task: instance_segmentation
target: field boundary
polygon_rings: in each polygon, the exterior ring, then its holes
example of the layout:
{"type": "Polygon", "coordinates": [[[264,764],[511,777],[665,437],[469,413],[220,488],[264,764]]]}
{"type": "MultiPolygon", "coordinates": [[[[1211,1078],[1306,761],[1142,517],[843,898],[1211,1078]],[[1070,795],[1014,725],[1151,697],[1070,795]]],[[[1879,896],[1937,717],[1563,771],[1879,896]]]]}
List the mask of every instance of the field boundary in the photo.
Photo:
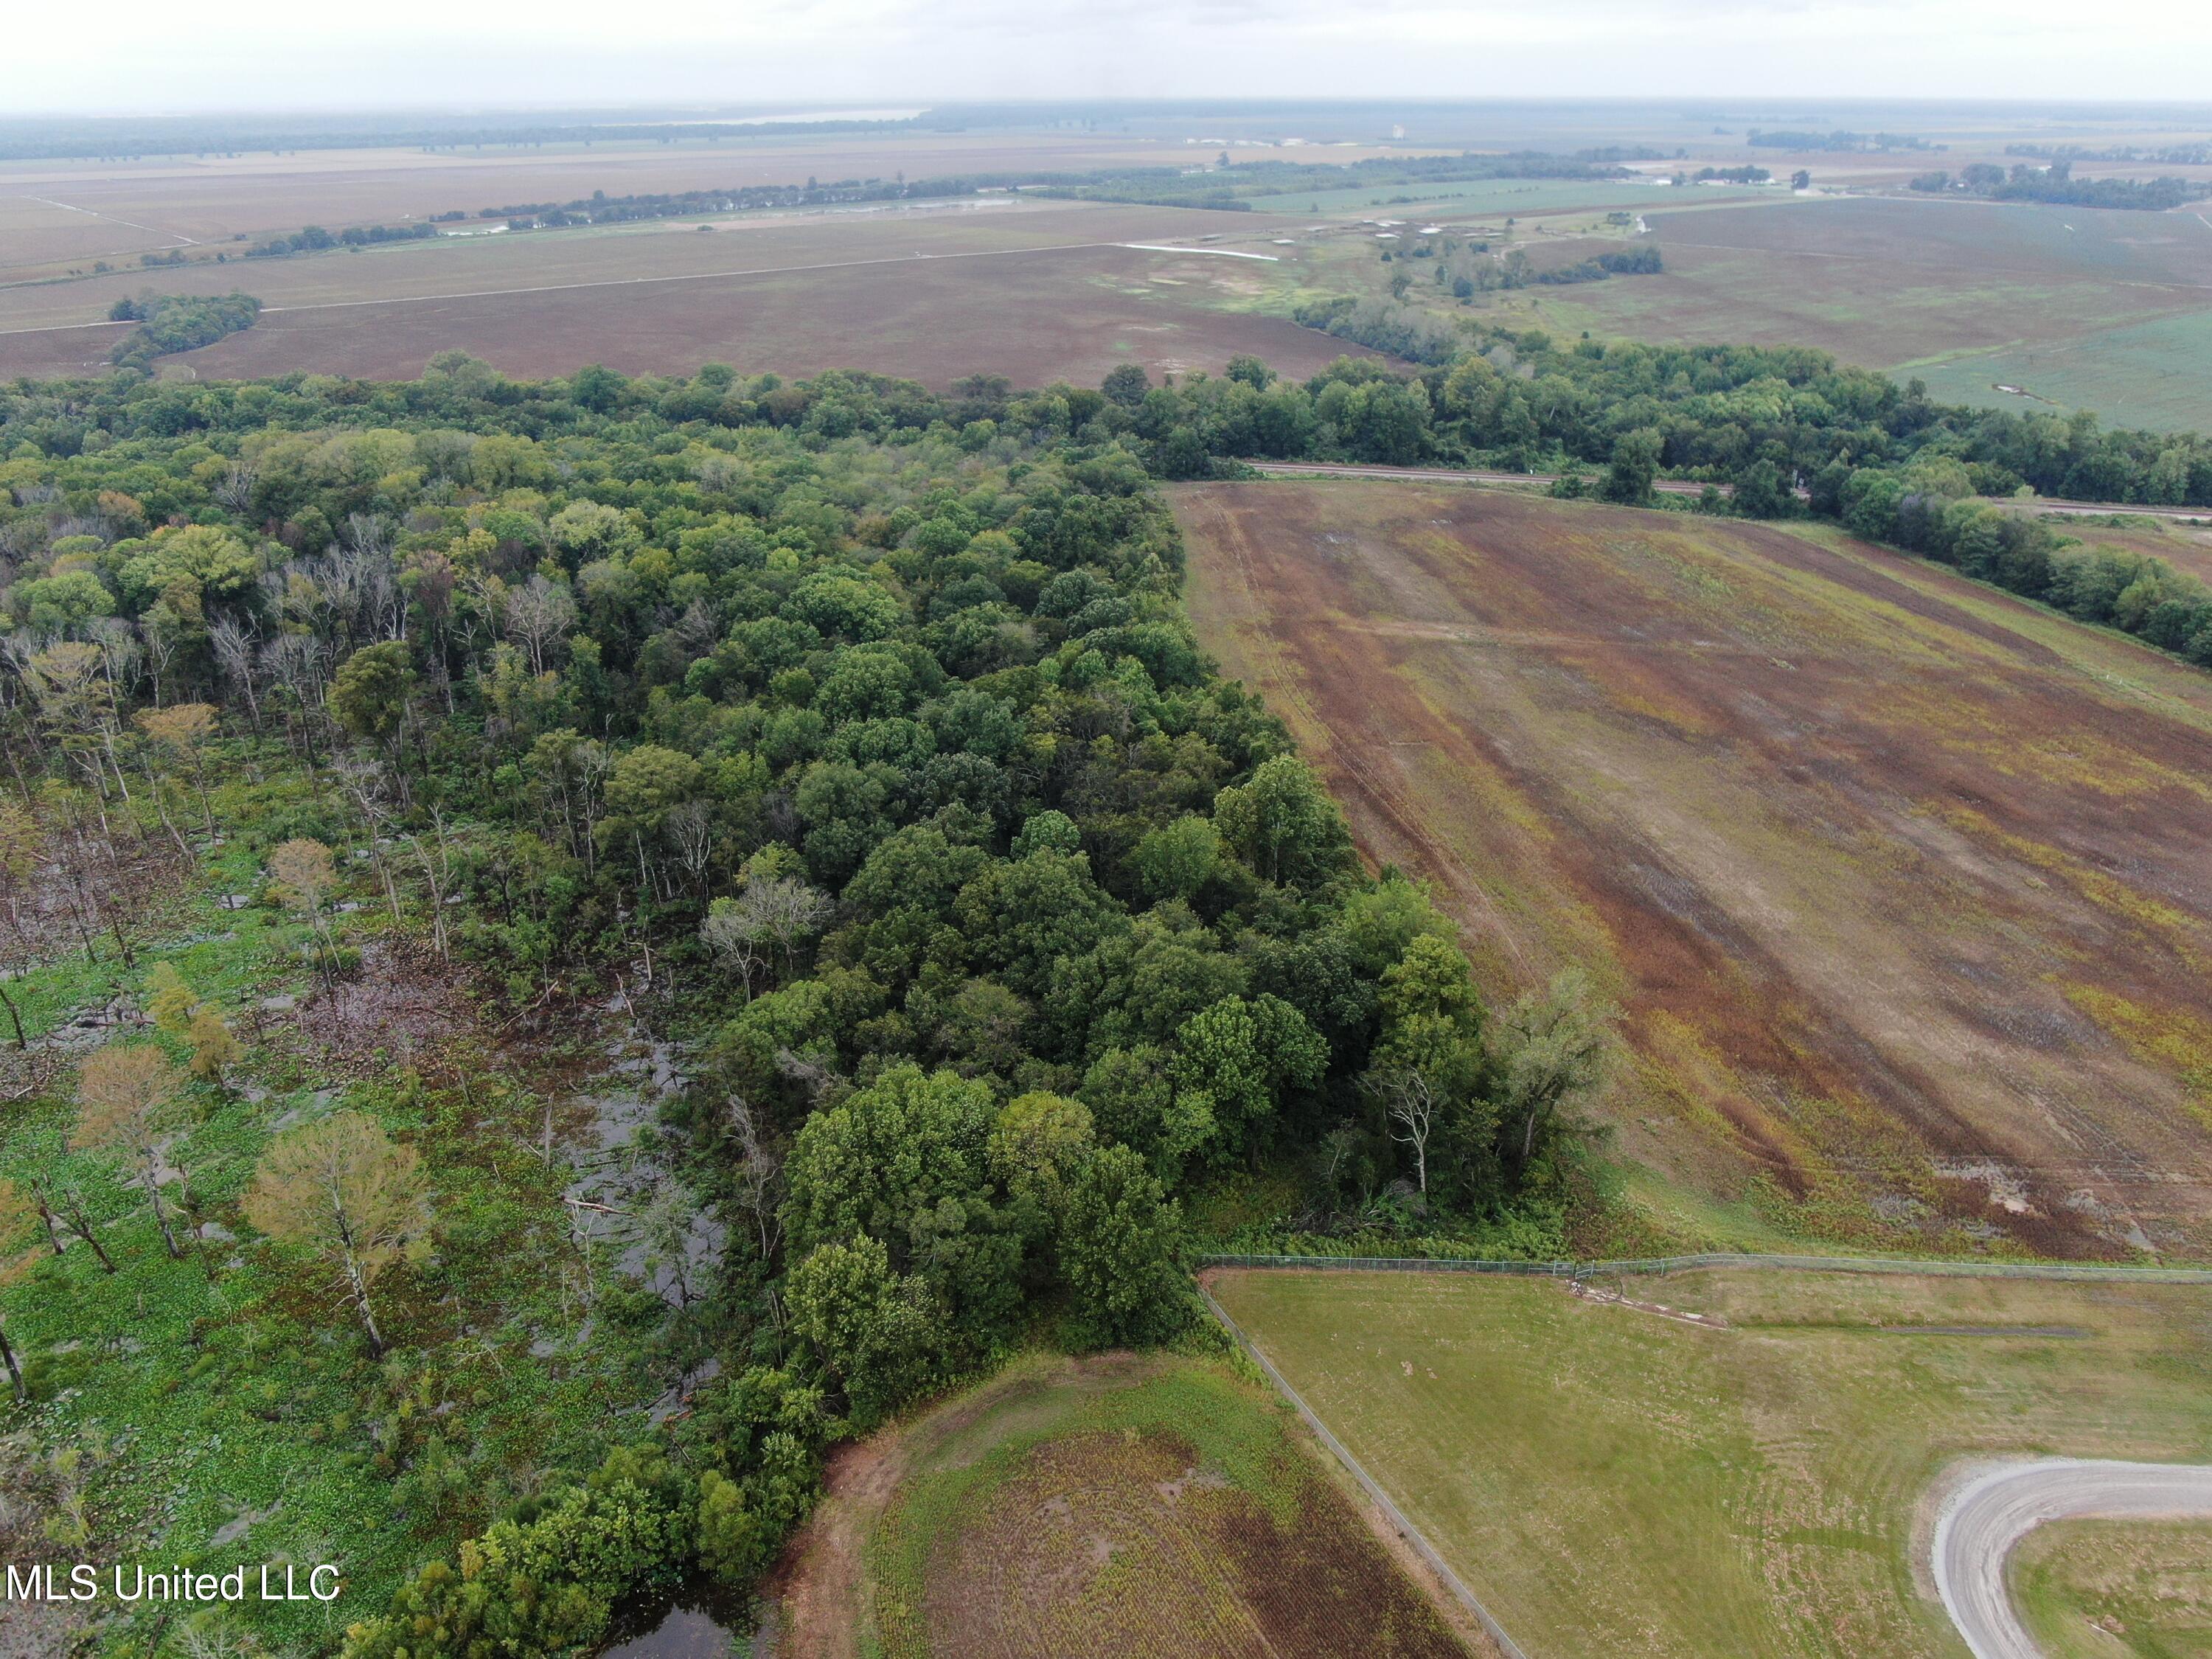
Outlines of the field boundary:
{"type": "Polygon", "coordinates": [[[1213,1316],[1250,1358],[1256,1363],[1308,1426],[1347,1471],[1399,1533],[1474,1617],[1508,1659],[1529,1659],[1529,1656],[1513,1640],[1493,1615],[1445,1561],[1437,1550],[1304,1400],[1279,1370],[1201,1283],[1196,1288],[1213,1316]]]}
{"type": "Polygon", "coordinates": [[[1830,1273],[2137,1283],[2212,1284],[2212,1269],[2084,1263],[2022,1263],[1975,1261],[1945,1259],[1825,1257],[1746,1253],[1707,1253],[1677,1256],[1579,1262],[1565,1260],[1542,1261],[1504,1259],[1255,1255],[1202,1255],[1192,1258],[1194,1268],[1306,1269],[1420,1273],[1464,1273],[1568,1279],[1577,1282],[1604,1275],[1664,1275],[1677,1272],[1731,1267],[1830,1273]]]}

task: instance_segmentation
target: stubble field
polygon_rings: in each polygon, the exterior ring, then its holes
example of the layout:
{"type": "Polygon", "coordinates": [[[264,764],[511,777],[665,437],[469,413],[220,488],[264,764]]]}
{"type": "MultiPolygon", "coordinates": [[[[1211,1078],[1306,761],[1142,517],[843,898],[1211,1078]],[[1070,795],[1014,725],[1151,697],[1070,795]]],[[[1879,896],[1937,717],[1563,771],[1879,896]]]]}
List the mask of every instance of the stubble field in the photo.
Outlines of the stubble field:
{"type": "Polygon", "coordinates": [[[1284,373],[1306,375],[1354,347],[1248,309],[1266,263],[1212,253],[1161,253],[1126,245],[1243,248],[1264,238],[1223,236],[1224,216],[1188,210],[1002,200],[997,204],[758,216],[720,222],[713,232],[669,223],[400,244],[309,257],[107,276],[70,283],[0,290],[0,375],[96,373],[122,331],[100,320],[115,299],[140,292],[253,292],[267,307],[256,327],[208,349],[162,360],[161,373],[179,378],[239,378],[301,371],[379,378],[412,377],[438,350],[464,349],[518,376],[558,375],[594,362],[628,373],[690,373],[708,360],[793,375],[850,367],[942,384],[970,374],[1005,374],[1019,384],[1095,383],[1117,363],[1138,362],[1154,374],[1219,369],[1235,354],[1262,355],[1284,373]]]}
{"type": "MultiPolygon", "coordinates": [[[[1651,1309],[1574,1298],[1556,1281],[1455,1275],[1270,1272],[1217,1273],[1212,1288],[1227,1310],[1528,1652],[1539,1656],[1630,1653],[1654,1659],[1965,1659],[1923,1566],[1938,1490],[1967,1461],[2046,1453],[2182,1462],[2212,1459],[2212,1293],[2202,1286],[1709,1272],[1627,1283],[1630,1297],[1723,1321],[1705,1329],[1651,1309]]],[[[2179,1539],[2057,1574],[2106,1613],[2142,1615],[2161,1588],[2143,1553],[2170,1562],[2179,1539]]],[[[2077,1650],[2142,1658],[2202,1650],[2119,1641],[2077,1650]]],[[[2191,1607],[2166,1601],[2165,1618],[2185,1627],[2191,1607]]]]}
{"type": "Polygon", "coordinates": [[[1889,1248],[1962,1249],[1996,1242],[2073,1255],[2212,1250],[2212,899],[2203,850],[2212,840],[2212,678],[1925,565],[1834,536],[1453,488],[1349,481],[1189,486],[1175,497],[1192,562],[1190,609],[1202,641],[1284,715],[1347,808],[1366,853],[1429,878],[1459,919],[1489,993],[1504,998],[1577,962],[1620,1003],[1632,1062],[1606,1107],[1624,1152],[1662,1177],[1636,1190],[1677,1233],[1737,1240],[1808,1236],[1889,1248]]]}

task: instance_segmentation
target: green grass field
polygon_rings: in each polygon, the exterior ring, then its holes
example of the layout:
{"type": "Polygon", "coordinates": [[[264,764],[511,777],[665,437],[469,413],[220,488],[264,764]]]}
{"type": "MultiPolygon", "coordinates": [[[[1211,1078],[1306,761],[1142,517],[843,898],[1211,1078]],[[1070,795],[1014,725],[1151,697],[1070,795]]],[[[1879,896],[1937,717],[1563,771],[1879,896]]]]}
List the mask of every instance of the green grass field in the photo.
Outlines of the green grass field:
{"type": "MultiPolygon", "coordinates": [[[[1645,191],[1636,204],[1667,262],[1663,276],[1487,296],[1473,313],[1504,325],[1656,343],[1740,343],[1816,346],[1850,363],[1923,378],[1939,398],[2012,410],[2094,409],[2110,424],[2193,430],[2212,424],[2211,228],[2193,215],[1978,204],[1893,198],[1730,200],[1731,192],[1645,191]],[[1996,392],[1996,385],[2021,386],[2033,398],[1996,392]]],[[[1440,204],[1394,214],[1445,212],[1440,204]]]]}
{"type": "Polygon", "coordinates": [[[1273,1391],[1213,1362],[1122,1357],[1085,1362],[1034,1358],[930,1413],[904,1435],[905,1476],[867,1547],[872,1614],[861,1648],[895,1659],[938,1656],[1176,1655],[1419,1656],[1443,1659],[1468,1651],[1443,1616],[1392,1560],[1317,1462],[1293,1441],[1304,1432],[1273,1391]]]}
{"type": "MultiPolygon", "coordinates": [[[[1923,363],[1900,364],[1898,372],[1919,375],[1940,400],[2023,412],[2040,409],[2068,413],[2084,409],[2098,412],[2107,426],[2142,426],[2155,429],[2201,430],[2212,426],[2212,308],[2098,330],[2073,338],[2019,344],[1923,363]],[[1997,391],[1999,386],[2017,386],[2024,395],[1997,391]]],[[[2212,235],[2207,235],[2208,260],[2212,262],[2212,235]]]]}
{"type": "Polygon", "coordinates": [[[2195,1462],[2212,1457],[2212,1289],[1997,1280],[1715,1272],[1629,1281],[1629,1296],[1725,1318],[1728,1329],[1704,1329],[1649,1310],[1577,1300],[1553,1281],[1333,1273],[1223,1272],[1212,1287],[1224,1305],[1522,1644],[1534,1656],[1926,1656],[1964,1655],[1941,1607],[1915,1577],[1930,1517],[1924,1501],[1947,1467],[1960,1458],[2045,1452],[2195,1462]]]}
{"type": "Polygon", "coordinates": [[[1516,216],[1586,209],[1631,208],[1646,211],[1727,200],[1746,200],[1775,193],[1771,188],[1723,186],[1661,188],[1638,182],[1504,179],[1470,183],[1410,184],[1250,198],[1255,211],[1279,216],[1340,217],[1372,208],[1389,217],[1465,217],[1470,216],[1516,216]]]}
{"type": "Polygon", "coordinates": [[[2212,1522],[2083,1522],[2051,1524],[2030,1534],[2013,1559],[2009,1580],[2026,1620],[2048,1659],[2116,1659],[2129,1654],[2145,1659],[2202,1659],[2212,1655],[2212,1522]]]}

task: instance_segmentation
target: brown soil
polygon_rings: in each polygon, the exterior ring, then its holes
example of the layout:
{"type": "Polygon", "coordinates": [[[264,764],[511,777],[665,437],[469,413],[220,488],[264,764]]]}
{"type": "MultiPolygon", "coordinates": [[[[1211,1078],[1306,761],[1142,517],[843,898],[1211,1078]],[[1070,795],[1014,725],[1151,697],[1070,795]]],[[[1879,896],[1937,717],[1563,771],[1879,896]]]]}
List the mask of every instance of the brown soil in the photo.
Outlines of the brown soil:
{"type": "Polygon", "coordinates": [[[1248,1494],[1204,1478],[1189,1445],[1173,1434],[1094,1433],[1061,1437],[1038,1446],[945,1547],[933,1572],[926,1610],[935,1652],[1048,1659],[1078,1650],[1102,1655],[1210,1654],[1230,1659],[1344,1659],[1386,1654],[1457,1659],[1465,1652],[1412,1586],[1390,1571],[1375,1540],[1346,1527],[1334,1494],[1316,1477],[1285,1522],[1248,1494]]]}
{"type": "MultiPolygon", "coordinates": [[[[1138,252],[1121,243],[1182,245],[1217,229],[1218,216],[1172,210],[1024,204],[1018,209],[955,214],[781,219],[710,234],[659,227],[619,234],[562,231],[454,245],[418,245],[162,274],[163,290],[199,294],[247,287],[266,307],[255,327],[204,349],[163,359],[161,374],[179,379],[250,378],[298,371],[376,378],[412,378],[440,350],[463,349],[520,378],[560,376],[596,362],[625,373],[690,374],[708,361],[796,377],[849,367],[942,385],[970,374],[1004,374],[1018,385],[1097,384],[1111,368],[1134,362],[1158,374],[1218,369],[1235,354],[1262,355],[1287,375],[1305,376],[1355,348],[1281,319],[1242,312],[1259,265],[1221,257],[1138,252]]],[[[100,373],[125,331],[99,321],[114,297],[144,288],[143,272],[0,292],[0,376],[100,373]]]]}
{"type": "Polygon", "coordinates": [[[868,1528],[890,1499],[904,1472],[905,1463],[896,1430],[838,1449],[825,1473],[825,1497],[787,1551],[765,1590],[777,1606],[778,1659],[854,1659],[860,1652],[860,1621],[866,1587],[863,1553],[868,1528]]]}
{"type": "Polygon", "coordinates": [[[1191,546],[1193,619],[1231,672],[1256,682],[1325,769],[1369,854],[1428,876],[1463,922],[1487,986],[1503,997],[1578,960],[1622,1003],[1637,1065],[1611,1105],[1629,1150],[1723,1198],[1753,1197],[1790,1228],[1907,1247],[1998,1232],[2060,1254],[2110,1255],[2127,1242],[2184,1250],[2212,1248],[2212,902],[2202,851],[2212,838],[2212,679],[1914,562],[1835,538],[1495,494],[1364,482],[1203,486],[1179,492],[1176,509],[1191,546]]]}
{"type": "Polygon", "coordinates": [[[925,258],[823,270],[270,315],[249,331],[173,362],[205,379],[253,378],[300,370],[369,378],[412,378],[437,351],[464,349],[519,379],[558,376],[594,362],[624,373],[690,374],[708,361],[799,378],[836,368],[857,368],[940,386],[972,374],[1006,375],[1017,385],[1095,384],[1120,363],[1138,363],[1154,374],[1219,369],[1236,354],[1263,355],[1283,374],[1304,378],[1346,352],[1341,343],[1280,319],[1203,308],[1175,295],[1132,291],[1164,258],[1110,246],[952,259],[925,258]]]}
{"type": "MultiPolygon", "coordinates": [[[[1206,1477],[1173,1436],[1073,1435],[1046,1441],[943,1549],[926,1609],[934,1650],[949,1655],[1151,1655],[1407,1656],[1495,1659],[1496,1650],[1405,1544],[1299,1429],[1291,1439],[1309,1464],[1304,1498],[1282,1523],[1249,1498],[1206,1477]],[[1344,1504],[1362,1517],[1365,1531],[1346,1528],[1344,1504]]],[[[866,1542],[913,1468],[964,1462],[945,1449],[989,1413],[1000,1429],[1019,1430],[1024,1396],[1042,1388],[1109,1390],[1144,1381],[1161,1363],[1147,1356],[1113,1352],[1063,1363],[1066,1370],[1018,1370],[832,1455],[823,1498],[763,1588],[775,1607],[778,1659],[854,1659],[872,1646],[866,1542]]]]}
{"type": "MultiPolygon", "coordinates": [[[[939,1443],[1028,1382],[1027,1377],[1013,1377],[981,1387],[911,1419],[835,1449],[824,1472],[824,1497],[787,1549],[763,1588],[763,1596],[777,1606],[777,1659],[858,1659],[866,1612],[866,1545],[869,1534],[896,1492],[919,1450],[939,1443]]],[[[1127,1356],[1107,1356],[1078,1364],[1081,1370],[1108,1366],[1127,1356]]]]}

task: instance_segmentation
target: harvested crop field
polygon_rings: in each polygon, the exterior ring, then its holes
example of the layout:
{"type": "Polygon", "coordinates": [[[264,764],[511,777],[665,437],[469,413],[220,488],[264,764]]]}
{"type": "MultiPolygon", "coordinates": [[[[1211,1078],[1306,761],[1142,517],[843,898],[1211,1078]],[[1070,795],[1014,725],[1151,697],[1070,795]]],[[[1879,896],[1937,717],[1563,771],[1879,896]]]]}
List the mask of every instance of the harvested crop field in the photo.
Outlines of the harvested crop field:
{"type": "Polygon", "coordinates": [[[2212,676],[1918,562],[1836,536],[1455,488],[1346,480],[1190,486],[1175,495],[1192,562],[1190,608],[1202,640],[1280,713],[1327,774],[1369,855],[1427,876],[1458,916],[1489,993],[1501,998],[1578,962],[1620,1002],[1632,1062],[1607,1108],[1625,1150],[1668,1179],[1644,1196],[1674,1224],[1719,1238],[1807,1235],[1892,1248],[1962,1249],[1999,1239],[2063,1255],[2212,1250],[2212,676]]]}
{"type": "MultiPolygon", "coordinates": [[[[1239,352],[1265,356],[1284,373],[1307,375],[1355,347],[1247,309],[1255,264],[1212,252],[1160,253],[1124,244],[1184,245],[1213,219],[1178,210],[1009,203],[1001,207],[771,217],[733,222],[714,234],[668,224],[614,231],[573,230],[426,243],[161,273],[161,291],[217,294],[244,286],[265,303],[257,327],[205,349],[162,360],[161,374],[179,378],[243,378],[302,371],[372,378],[411,378],[441,349],[464,349],[517,377],[560,375],[595,362],[627,373],[689,373],[709,360],[794,376],[850,367],[941,384],[972,374],[1002,374],[1025,386],[1062,379],[1089,385],[1123,362],[1162,373],[1218,368],[1239,352]]],[[[150,286],[144,272],[0,293],[0,376],[95,373],[123,331],[100,319],[113,300],[150,286]]]]}
{"type": "Polygon", "coordinates": [[[1121,1656],[1397,1656],[1456,1659],[1492,1650],[1462,1638],[1296,1437],[1304,1432],[1271,1393],[1206,1363],[1111,1355],[1078,1363],[1039,1357],[854,1450],[852,1473],[832,1469],[830,1501],[801,1536],[776,1587],[785,1651],[799,1659],[876,1651],[894,1659],[927,1655],[1047,1659],[1077,1652],[1112,1659],[1121,1656]],[[855,1553],[865,1553],[866,1579],[851,1571],[855,1553]]]}
{"type": "MultiPolygon", "coordinates": [[[[1626,1281],[1638,1306],[1574,1297],[1557,1281],[1443,1273],[1267,1271],[1212,1274],[1216,1297],[1534,1659],[1620,1653],[1648,1659],[1964,1659],[1923,1566],[1938,1494],[1967,1462],[2043,1453],[2197,1463],[2212,1455],[2212,1290],[2204,1286],[1754,1272],[1708,1272],[1626,1281]],[[1703,1313],[1708,1327],[1667,1316],[1660,1310],[1703,1313]]],[[[2081,1650],[2105,1654],[2192,1652],[2114,1644],[2081,1650]]],[[[2068,1574],[2076,1593],[2096,1588],[2096,1575],[2068,1574]]]]}

